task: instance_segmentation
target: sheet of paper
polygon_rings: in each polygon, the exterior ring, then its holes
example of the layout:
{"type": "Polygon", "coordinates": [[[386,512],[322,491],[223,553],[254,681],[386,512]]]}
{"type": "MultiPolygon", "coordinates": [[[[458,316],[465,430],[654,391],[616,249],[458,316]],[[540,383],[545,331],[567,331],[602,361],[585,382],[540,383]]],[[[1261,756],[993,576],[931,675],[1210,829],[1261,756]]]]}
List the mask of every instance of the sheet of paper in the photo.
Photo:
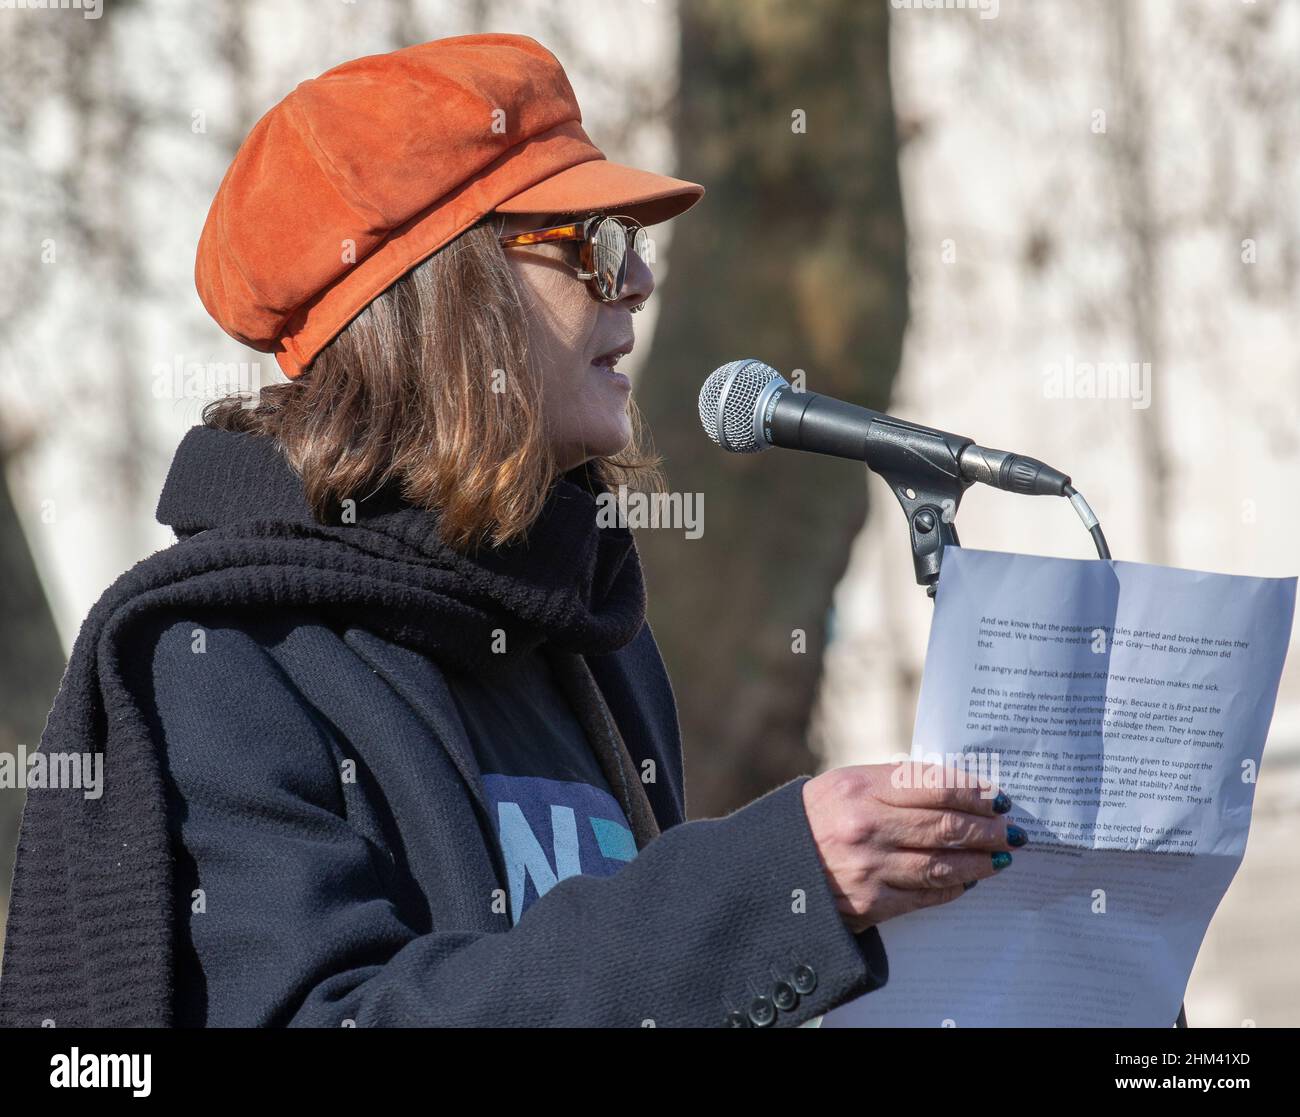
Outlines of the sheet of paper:
{"type": "Polygon", "coordinates": [[[880,926],[889,961],[888,985],[826,1015],[821,1026],[1172,1026],[1204,933],[1245,852],[1255,784],[1292,626],[1297,580],[1228,576],[1125,562],[1068,560],[954,548],[944,556],[910,756],[955,766],[971,778],[988,775],[1014,799],[1011,818],[1031,835],[1010,866],[950,904],[890,920],[880,926]]]}

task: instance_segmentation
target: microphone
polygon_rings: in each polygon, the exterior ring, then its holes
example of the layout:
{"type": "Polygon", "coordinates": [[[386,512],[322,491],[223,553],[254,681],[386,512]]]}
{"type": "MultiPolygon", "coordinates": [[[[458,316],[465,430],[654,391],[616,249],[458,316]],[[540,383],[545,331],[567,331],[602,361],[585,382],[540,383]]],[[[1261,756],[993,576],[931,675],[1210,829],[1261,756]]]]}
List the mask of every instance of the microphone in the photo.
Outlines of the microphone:
{"type": "Polygon", "coordinates": [[[757,453],[774,446],[857,460],[890,479],[914,473],[939,474],[964,487],[976,482],[1014,493],[1073,497],[1070,477],[1034,458],[977,445],[972,439],[929,428],[820,394],[796,390],[775,370],[757,359],[744,359],[721,366],[708,377],[699,394],[699,417],[709,439],[731,453],[757,453]]]}

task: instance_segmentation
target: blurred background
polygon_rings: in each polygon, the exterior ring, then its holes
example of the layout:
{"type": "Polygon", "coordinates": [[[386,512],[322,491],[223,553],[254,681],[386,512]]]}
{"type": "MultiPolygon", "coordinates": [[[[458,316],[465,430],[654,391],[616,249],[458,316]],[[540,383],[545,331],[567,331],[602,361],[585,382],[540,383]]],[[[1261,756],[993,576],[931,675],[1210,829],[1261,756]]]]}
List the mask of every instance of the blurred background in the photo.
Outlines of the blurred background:
{"type": "MultiPolygon", "coordinates": [[[[1295,575],[1300,534],[1288,515],[1300,469],[1300,0],[976,0],[929,9],[916,0],[286,0],[195,5],[182,0],[83,0],[85,10],[0,10],[0,626],[0,750],[35,747],[83,616],[119,573],[172,539],[152,515],[174,447],[211,397],[282,379],[272,357],[243,349],[208,319],[193,289],[193,253],[212,195],[242,136],[293,85],[347,59],[458,33],[497,31],[531,34],[557,53],[574,83],[588,131],[609,156],[705,183],[707,198],[675,225],[654,229],[659,291],[640,318],[633,376],[673,491],[705,494],[704,537],[641,531],[653,623],[676,687],[687,754],[688,807],[695,818],[727,812],[793,775],[836,764],[882,761],[908,748],[932,606],[914,581],[903,519],[886,487],[851,464],[799,455],[743,457],[718,453],[699,431],[694,398],[705,375],[724,361],[755,355],[816,390],[1043,458],[1071,473],[1101,518],[1116,557],[1229,573],[1295,575]],[[1140,369],[1141,395],[1062,399],[1051,371],[1104,363],[1140,369]]],[[[1186,999],[1192,1025],[1299,1025],[1300,658],[1291,650],[1265,755],[1248,852],[1205,942],[1186,999]]],[[[1091,558],[1092,544],[1064,501],[1029,501],[974,488],[957,519],[966,546],[1091,558]]],[[[22,795],[0,790],[0,923],[22,795]]]]}

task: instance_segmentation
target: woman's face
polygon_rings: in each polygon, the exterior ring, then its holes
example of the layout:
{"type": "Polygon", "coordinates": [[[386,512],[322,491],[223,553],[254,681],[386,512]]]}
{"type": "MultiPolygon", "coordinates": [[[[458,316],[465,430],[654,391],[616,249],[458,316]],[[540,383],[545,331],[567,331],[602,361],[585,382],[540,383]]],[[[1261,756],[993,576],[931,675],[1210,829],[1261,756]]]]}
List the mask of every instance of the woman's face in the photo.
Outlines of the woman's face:
{"type": "MultiPolygon", "coordinates": [[[[617,359],[633,349],[634,333],[631,309],[645,302],[655,285],[649,267],[633,253],[628,254],[627,277],[622,296],[615,302],[598,302],[584,281],[577,278],[579,245],[575,242],[511,248],[505,252],[522,290],[528,312],[527,335],[534,366],[543,377],[543,414],[551,444],[561,470],[568,470],[591,458],[619,453],[633,437],[628,409],[632,386],[626,375],[616,370],[617,359]]],[[[553,214],[515,215],[505,216],[504,234],[560,225],[572,217],[553,214]]]]}

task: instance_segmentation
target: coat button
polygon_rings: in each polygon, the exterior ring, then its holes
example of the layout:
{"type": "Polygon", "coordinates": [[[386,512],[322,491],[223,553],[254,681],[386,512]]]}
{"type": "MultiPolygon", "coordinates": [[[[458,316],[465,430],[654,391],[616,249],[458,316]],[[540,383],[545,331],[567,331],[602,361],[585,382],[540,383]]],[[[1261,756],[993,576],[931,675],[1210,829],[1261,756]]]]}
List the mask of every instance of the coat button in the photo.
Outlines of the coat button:
{"type": "Polygon", "coordinates": [[[725,1022],[725,1026],[731,1028],[747,1028],[751,1027],[750,1021],[743,1013],[733,1010],[728,1013],[725,1022]]]}
{"type": "Polygon", "coordinates": [[[813,967],[805,963],[801,963],[795,967],[790,979],[796,991],[802,996],[806,996],[815,990],[817,986],[817,976],[813,967]]]}
{"type": "Polygon", "coordinates": [[[750,1020],[755,1027],[766,1027],[771,1025],[775,1022],[777,1015],[777,1010],[771,999],[763,995],[759,995],[750,1002],[748,1015],[750,1020]]]}
{"type": "Polygon", "coordinates": [[[776,1008],[783,1012],[789,1012],[796,1008],[799,1002],[799,995],[794,986],[788,980],[780,979],[775,982],[772,989],[771,998],[776,1008]]]}

